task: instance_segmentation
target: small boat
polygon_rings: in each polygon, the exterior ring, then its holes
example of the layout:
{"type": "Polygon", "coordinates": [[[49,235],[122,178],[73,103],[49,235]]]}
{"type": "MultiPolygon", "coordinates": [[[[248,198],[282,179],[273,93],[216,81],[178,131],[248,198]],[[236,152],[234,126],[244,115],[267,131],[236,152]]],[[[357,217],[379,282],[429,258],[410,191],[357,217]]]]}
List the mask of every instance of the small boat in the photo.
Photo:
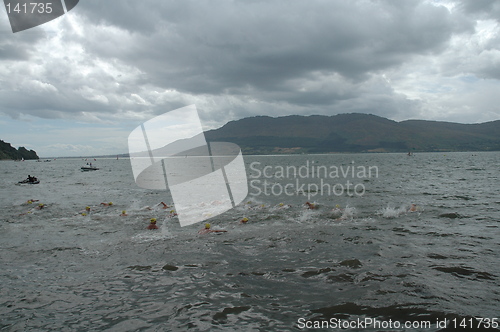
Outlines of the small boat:
{"type": "Polygon", "coordinates": [[[92,166],[85,166],[80,168],[82,169],[80,170],[85,171],[92,171],[99,170],[99,168],[92,166]]]}
{"type": "Polygon", "coordinates": [[[19,183],[17,184],[39,184],[40,182],[39,180],[33,181],[28,180],[30,179],[26,179],[22,181],[17,182],[19,183]]]}

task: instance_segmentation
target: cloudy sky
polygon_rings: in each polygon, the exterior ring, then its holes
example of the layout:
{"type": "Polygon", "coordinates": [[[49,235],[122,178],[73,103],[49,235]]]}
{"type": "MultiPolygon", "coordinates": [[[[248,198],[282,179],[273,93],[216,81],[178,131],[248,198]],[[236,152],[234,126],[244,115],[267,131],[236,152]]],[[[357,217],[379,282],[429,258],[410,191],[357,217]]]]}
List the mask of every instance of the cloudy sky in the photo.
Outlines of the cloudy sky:
{"type": "Polygon", "coordinates": [[[13,34],[4,6],[0,12],[0,139],[36,150],[40,156],[73,156],[127,153],[127,137],[134,128],[154,116],[191,104],[196,104],[206,129],[219,127],[229,121],[256,115],[271,116],[352,113],[369,113],[395,120],[420,119],[472,123],[500,120],[500,0],[450,0],[269,1],[253,0],[177,1],[153,0],[82,0],[71,12],[49,23],[13,34]]]}

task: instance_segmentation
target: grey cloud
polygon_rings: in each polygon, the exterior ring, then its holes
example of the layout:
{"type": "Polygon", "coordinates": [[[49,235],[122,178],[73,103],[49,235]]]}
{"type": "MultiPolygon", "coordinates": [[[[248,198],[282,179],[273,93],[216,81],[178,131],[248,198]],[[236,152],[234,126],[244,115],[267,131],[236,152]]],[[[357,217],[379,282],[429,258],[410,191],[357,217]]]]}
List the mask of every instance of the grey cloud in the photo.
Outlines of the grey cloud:
{"type": "Polygon", "coordinates": [[[8,20],[0,20],[0,61],[5,60],[25,61],[30,59],[31,55],[33,54],[36,43],[46,37],[46,33],[39,29],[28,31],[21,34],[13,34],[10,27],[8,24],[8,20]]]}
{"type": "Polygon", "coordinates": [[[341,1],[329,2],[237,2],[229,5],[225,2],[185,2],[181,5],[169,3],[158,7],[156,3],[148,1],[120,3],[118,14],[106,8],[86,8],[90,20],[99,20],[116,24],[138,33],[132,38],[134,42],[129,51],[102,50],[98,37],[89,46],[98,53],[128,61],[132,61],[147,74],[153,84],[186,92],[215,94],[250,85],[260,90],[279,89],[284,80],[303,77],[313,71],[335,72],[353,80],[365,80],[368,73],[400,65],[416,54],[423,54],[441,51],[454,31],[471,28],[465,21],[461,26],[456,26],[457,22],[446,9],[414,1],[388,2],[350,2],[341,1]],[[156,8],[156,12],[150,16],[151,8],[156,8]],[[103,9],[97,13],[90,9],[103,9]],[[126,26],[125,19],[132,23],[126,26]]]}
{"type": "Polygon", "coordinates": [[[500,19],[500,2],[496,0],[463,0],[458,2],[457,1],[458,8],[463,11],[469,14],[475,14],[479,15],[484,18],[490,18],[499,21],[500,19]]]}
{"type": "Polygon", "coordinates": [[[20,69],[12,70],[11,82],[0,89],[1,110],[12,115],[23,112],[43,117],[70,117],[83,112],[93,113],[102,118],[128,112],[144,114],[158,114],[202,100],[198,105],[205,120],[223,123],[228,120],[250,115],[329,114],[348,112],[365,112],[401,119],[407,114],[421,114],[422,103],[410,100],[375,78],[386,71],[394,71],[418,57],[438,56],[448,47],[452,35],[474,33],[474,20],[468,17],[468,13],[480,10],[474,6],[455,11],[433,5],[426,1],[254,1],[124,1],[83,1],[71,12],[77,24],[64,17],[60,19],[62,44],[69,50],[37,57],[35,43],[40,47],[43,35],[28,35],[0,42],[0,58],[23,58],[44,71],[35,78],[53,86],[57,91],[46,94],[20,89],[15,85],[31,75],[20,69]],[[166,90],[175,91],[179,94],[165,94],[166,90]],[[72,24],[81,25],[81,33],[72,24]],[[23,102],[15,100],[24,95],[23,102]]]}

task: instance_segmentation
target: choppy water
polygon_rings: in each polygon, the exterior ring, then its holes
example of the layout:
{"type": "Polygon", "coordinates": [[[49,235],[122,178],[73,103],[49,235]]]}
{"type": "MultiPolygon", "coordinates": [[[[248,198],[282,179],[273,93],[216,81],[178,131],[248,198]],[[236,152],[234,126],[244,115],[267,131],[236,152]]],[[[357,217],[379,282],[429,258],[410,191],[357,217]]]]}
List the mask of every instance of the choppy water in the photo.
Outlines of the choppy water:
{"type": "MultiPolygon", "coordinates": [[[[437,331],[436,321],[481,317],[488,318],[499,317],[500,291],[500,198],[499,194],[500,153],[428,153],[409,157],[398,154],[377,154],[245,157],[249,180],[256,180],[246,201],[235,209],[210,220],[213,228],[226,229],[228,233],[198,235],[201,224],[181,228],[175,217],[157,205],[161,201],[171,204],[172,200],[166,192],[141,189],[135,185],[128,160],[98,160],[94,163],[102,169],[95,172],[80,172],[81,159],[59,159],[48,163],[1,161],[0,198],[0,331],[87,331],[92,330],[127,331],[213,330],[242,331],[302,331],[301,318],[310,322],[340,319],[349,322],[366,318],[407,322],[431,321],[432,327],[400,330],[437,331]],[[329,194],[306,187],[296,196],[253,195],[265,186],[272,193],[299,179],[301,183],[321,183],[309,170],[309,177],[279,178],[279,166],[302,166],[309,165],[338,166],[377,166],[378,177],[351,176],[323,179],[334,185],[351,180],[365,195],[329,194]],[[42,182],[38,185],[14,185],[29,174],[37,176],[42,182]],[[159,231],[146,230],[149,218],[158,218],[159,231]],[[311,211],[303,206],[307,199],[320,207],[311,211]],[[265,166],[271,178],[256,177],[265,166]],[[417,205],[416,212],[407,211],[412,203],[417,205]],[[244,216],[250,220],[246,225],[238,222],[244,216]],[[43,210],[36,210],[38,203],[47,204],[43,210]],[[92,209],[88,215],[82,215],[87,205],[92,209]],[[100,202],[113,202],[113,206],[101,206],[100,202]],[[343,210],[332,213],[337,204],[343,210]],[[126,209],[128,216],[119,216],[126,209]],[[40,200],[28,205],[30,199],[40,200]]],[[[352,328],[361,331],[386,329],[352,328]]]]}

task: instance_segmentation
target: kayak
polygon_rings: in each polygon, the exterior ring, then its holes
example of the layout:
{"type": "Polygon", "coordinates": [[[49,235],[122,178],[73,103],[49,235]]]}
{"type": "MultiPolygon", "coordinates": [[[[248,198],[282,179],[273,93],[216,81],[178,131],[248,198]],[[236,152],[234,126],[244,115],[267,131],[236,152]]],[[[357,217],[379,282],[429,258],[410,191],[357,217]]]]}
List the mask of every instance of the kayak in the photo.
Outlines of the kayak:
{"type": "Polygon", "coordinates": [[[99,168],[95,167],[86,166],[85,168],[85,166],[80,168],[82,169],[80,170],[85,171],[92,171],[99,170],[99,168]]]}

